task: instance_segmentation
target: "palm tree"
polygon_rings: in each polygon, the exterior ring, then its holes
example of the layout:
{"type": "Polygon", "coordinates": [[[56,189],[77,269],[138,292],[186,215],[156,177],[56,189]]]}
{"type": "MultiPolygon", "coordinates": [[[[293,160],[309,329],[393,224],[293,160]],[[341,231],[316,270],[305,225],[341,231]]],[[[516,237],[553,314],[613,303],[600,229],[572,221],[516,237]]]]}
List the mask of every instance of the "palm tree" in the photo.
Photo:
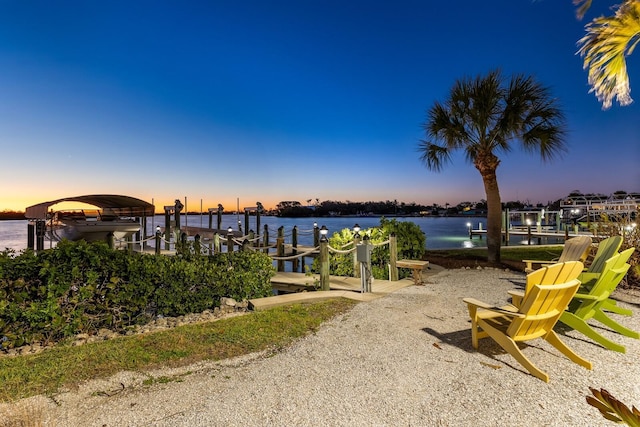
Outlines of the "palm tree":
{"type": "Polygon", "coordinates": [[[487,233],[488,261],[500,262],[501,226],[501,202],[496,171],[500,163],[499,155],[505,154],[513,149],[513,142],[518,140],[525,151],[539,154],[544,162],[564,151],[565,120],[556,100],[550,96],[549,90],[538,83],[531,77],[515,75],[505,84],[499,69],[491,72],[485,77],[467,78],[457,81],[452,88],[448,98],[444,103],[436,102],[428,112],[428,117],[423,126],[427,138],[420,142],[421,159],[430,170],[439,171],[451,160],[451,151],[463,150],[468,161],[472,163],[481,174],[485,188],[487,205],[487,233]]]}
{"type": "MultiPolygon", "coordinates": [[[[603,110],[611,107],[613,101],[616,97],[621,106],[628,105],[633,102],[630,93],[630,85],[626,65],[625,56],[630,55],[640,40],[640,0],[625,0],[618,8],[614,16],[596,18],[585,27],[587,34],[578,41],[579,48],[578,53],[584,58],[583,67],[588,70],[588,80],[592,88],[590,92],[595,92],[597,98],[603,105],[603,110]]],[[[583,3],[578,10],[578,17],[582,18],[591,4],[591,0],[577,0],[576,3],[583,3]]]]}

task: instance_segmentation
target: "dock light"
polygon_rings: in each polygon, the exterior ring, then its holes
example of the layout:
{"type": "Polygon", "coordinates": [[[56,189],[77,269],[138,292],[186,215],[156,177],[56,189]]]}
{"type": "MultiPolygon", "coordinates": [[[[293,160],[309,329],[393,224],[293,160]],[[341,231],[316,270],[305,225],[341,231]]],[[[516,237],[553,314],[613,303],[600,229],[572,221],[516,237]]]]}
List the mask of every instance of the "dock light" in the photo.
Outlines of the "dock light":
{"type": "Polygon", "coordinates": [[[317,228],[317,222],[314,222],[313,225],[314,228],[317,228]]]}
{"type": "Polygon", "coordinates": [[[161,228],[160,226],[156,226],[156,234],[160,234],[161,232],[161,228]]]}
{"type": "Polygon", "coordinates": [[[353,228],[354,232],[354,237],[359,237],[359,231],[361,230],[360,226],[356,223],[353,228]]]}
{"type": "Polygon", "coordinates": [[[227,230],[228,234],[232,234],[233,232],[233,230],[231,226],[229,226],[227,230]]]}
{"type": "Polygon", "coordinates": [[[320,229],[319,231],[321,236],[321,241],[327,241],[327,235],[329,230],[327,229],[325,225],[323,225],[320,229]]]}

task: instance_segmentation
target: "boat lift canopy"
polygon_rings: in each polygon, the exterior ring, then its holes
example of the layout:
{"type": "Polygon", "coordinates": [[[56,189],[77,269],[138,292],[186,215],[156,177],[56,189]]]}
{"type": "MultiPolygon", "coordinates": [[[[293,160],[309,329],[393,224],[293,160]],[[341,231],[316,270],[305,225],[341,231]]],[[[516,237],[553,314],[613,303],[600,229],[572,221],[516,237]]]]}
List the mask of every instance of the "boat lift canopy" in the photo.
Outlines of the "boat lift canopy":
{"type": "Polygon", "coordinates": [[[142,200],[128,196],[118,195],[106,195],[87,195],[64,198],[34,205],[26,208],[25,217],[32,220],[39,219],[46,219],[49,207],[56,204],[64,202],[77,202],[92,205],[107,211],[111,214],[123,217],[134,217],[151,216],[155,214],[155,209],[154,205],[142,200]]]}

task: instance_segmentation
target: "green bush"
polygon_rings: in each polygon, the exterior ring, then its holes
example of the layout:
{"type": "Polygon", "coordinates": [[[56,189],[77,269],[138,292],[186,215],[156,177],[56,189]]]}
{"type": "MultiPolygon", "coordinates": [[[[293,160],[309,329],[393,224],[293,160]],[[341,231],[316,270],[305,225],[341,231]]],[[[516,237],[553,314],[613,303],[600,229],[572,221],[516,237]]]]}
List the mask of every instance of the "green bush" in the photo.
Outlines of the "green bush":
{"type": "Polygon", "coordinates": [[[103,328],[121,331],[132,325],[144,323],[159,315],[178,316],[214,308],[223,296],[242,300],[270,295],[272,291],[270,280],[274,272],[270,258],[264,254],[247,252],[223,253],[210,256],[196,256],[192,253],[178,256],[149,255],[113,250],[103,243],[70,242],[62,241],[56,248],[38,253],[27,251],[17,254],[12,251],[0,252],[0,346],[7,348],[37,342],[57,341],[81,332],[92,334],[103,328]]]}
{"type": "MultiPolygon", "coordinates": [[[[390,261],[389,246],[385,245],[375,246],[389,239],[391,233],[396,234],[398,253],[398,259],[422,259],[426,245],[426,236],[419,226],[412,222],[402,222],[392,219],[381,218],[380,226],[360,231],[361,238],[368,236],[370,243],[374,245],[371,257],[371,265],[373,278],[388,280],[389,276],[388,266],[390,261]]],[[[354,276],[353,253],[343,254],[330,252],[330,275],[349,276],[354,276]]],[[[353,249],[354,232],[350,229],[343,229],[333,234],[329,240],[329,245],[333,248],[341,250],[353,249]]],[[[410,272],[405,269],[399,269],[399,278],[409,277],[410,272]]],[[[319,260],[315,259],[312,269],[315,273],[319,271],[319,260]]]]}

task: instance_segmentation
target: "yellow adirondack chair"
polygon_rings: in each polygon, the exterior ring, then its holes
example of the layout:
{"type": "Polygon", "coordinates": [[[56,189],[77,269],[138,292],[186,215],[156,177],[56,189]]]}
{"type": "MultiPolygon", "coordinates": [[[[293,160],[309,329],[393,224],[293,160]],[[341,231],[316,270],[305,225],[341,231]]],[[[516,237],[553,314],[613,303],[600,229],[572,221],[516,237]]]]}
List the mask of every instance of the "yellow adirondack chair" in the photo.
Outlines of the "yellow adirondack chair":
{"type": "Polygon", "coordinates": [[[548,374],[536,367],[521,351],[516,343],[541,338],[548,342],[574,362],[588,369],[592,369],[592,364],[575,353],[565,344],[552,329],[578,289],[580,283],[576,278],[566,283],[550,285],[533,285],[524,298],[520,308],[510,305],[499,307],[489,305],[473,298],[465,298],[472,322],[472,346],[477,349],[479,339],[489,336],[511,355],[534,376],[546,382],[550,381],[548,374]]]}
{"type": "Polygon", "coordinates": [[[551,264],[572,261],[579,261],[584,262],[588,256],[591,243],[591,237],[587,236],[576,236],[566,241],[564,245],[563,250],[559,258],[556,260],[544,261],[546,260],[522,260],[526,265],[525,272],[529,273],[535,270],[534,265],[546,266],[551,264]]]}
{"type": "Polygon", "coordinates": [[[560,317],[560,322],[578,331],[597,342],[606,348],[619,352],[626,353],[625,347],[608,339],[586,322],[591,319],[596,320],[616,332],[632,338],[640,339],[640,333],[625,327],[609,317],[604,311],[606,302],[608,298],[618,285],[626,274],[630,266],[627,262],[635,248],[630,248],[610,258],[605,264],[604,271],[588,292],[584,293],[579,291],[574,297],[568,308],[560,317]]]}
{"type": "Polygon", "coordinates": [[[532,272],[527,275],[525,289],[523,290],[512,290],[508,291],[512,299],[512,304],[516,307],[520,307],[525,294],[530,290],[533,285],[550,285],[558,283],[565,283],[577,278],[582,272],[584,268],[584,264],[579,261],[570,261],[568,262],[553,264],[544,268],[541,268],[532,272]]]}

